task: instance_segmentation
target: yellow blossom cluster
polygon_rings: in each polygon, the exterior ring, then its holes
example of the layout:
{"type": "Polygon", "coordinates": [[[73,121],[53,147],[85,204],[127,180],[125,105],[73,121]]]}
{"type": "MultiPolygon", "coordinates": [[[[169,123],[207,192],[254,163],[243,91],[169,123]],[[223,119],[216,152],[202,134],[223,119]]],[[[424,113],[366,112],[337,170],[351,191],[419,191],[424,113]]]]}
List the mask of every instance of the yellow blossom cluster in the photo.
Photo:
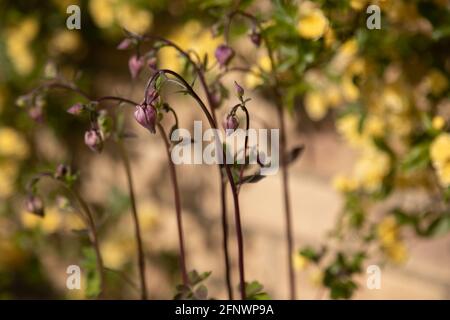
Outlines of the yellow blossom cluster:
{"type": "MultiPolygon", "coordinates": [[[[199,21],[195,20],[190,20],[171,34],[168,38],[186,51],[196,52],[198,55],[192,55],[192,59],[196,62],[199,58],[203,59],[206,53],[210,61],[213,59],[215,50],[223,41],[223,39],[219,37],[213,37],[210,31],[203,27],[199,21]]],[[[158,61],[160,68],[170,68],[177,72],[182,72],[183,64],[179,54],[174,48],[166,47],[159,50],[158,61]]]]}
{"type": "Polygon", "coordinates": [[[29,153],[29,148],[23,136],[19,132],[12,128],[8,127],[0,127],[0,199],[7,198],[13,194],[15,190],[15,181],[16,181],[19,169],[20,161],[27,157],[29,153]]]}
{"type": "Polygon", "coordinates": [[[29,17],[23,19],[17,23],[17,25],[7,28],[4,33],[7,55],[17,73],[22,76],[28,75],[33,69],[35,65],[35,58],[31,52],[30,45],[38,33],[39,27],[38,21],[34,17],[29,17]]]}
{"type": "Polygon", "coordinates": [[[140,8],[128,1],[120,0],[91,0],[89,3],[89,10],[92,17],[97,26],[101,28],[121,27],[133,32],[141,34],[149,31],[153,23],[153,14],[147,9],[140,8]]]}
{"type": "Polygon", "coordinates": [[[329,24],[328,20],[320,8],[317,7],[313,2],[309,1],[302,1],[299,6],[299,15],[300,15],[297,26],[297,30],[300,37],[307,39],[314,40],[321,38],[327,30],[329,24]]]}
{"type": "Polygon", "coordinates": [[[431,160],[436,171],[440,182],[443,187],[450,187],[450,133],[442,133],[436,137],[432,143],[430,149],[430,154],[431,160]]]}
{"type": "Polygon", "coordinates": [[[399,230],[399,226],[394,216],[387,216],[378,224],[377,229],[377,236],[380,241],[382,249],[388,258],[394,262],[400,264],[405,262],[408,256],[407,248],[400,238],[399,230]]]}

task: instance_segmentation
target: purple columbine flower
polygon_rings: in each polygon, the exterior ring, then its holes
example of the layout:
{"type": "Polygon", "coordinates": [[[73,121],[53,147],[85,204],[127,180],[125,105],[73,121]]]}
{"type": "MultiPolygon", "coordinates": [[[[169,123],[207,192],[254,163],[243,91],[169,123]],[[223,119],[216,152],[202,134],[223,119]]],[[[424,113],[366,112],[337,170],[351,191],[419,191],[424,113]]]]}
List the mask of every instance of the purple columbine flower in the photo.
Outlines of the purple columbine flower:
{"type": "Polygon", "coordinates": [[[218,46],[215,52],[215,56],[217,60],[221,67],[228,65],[228,64],[234,56],[234,50],[230,47],[225,44],[223,44],[218,46]]]}
{"type": "Polygon", "coordinates": [[[129,62],[128,63],[130,72],[133,79],[135,79],[139,74],[143,68],[144,66],[144,61],[142,57],[138,57],[137,55],[133,55],[129,60],[129,62]]]}
{"type": "Polygon", "coordinates": [[[244,89],[235,81],[234,81],[236,92],[239,98],[242,100],[244,93],[244,89]]]}
{"type": "Polygon", "coordinates": [[[80,115],[82,112],[84,108],[82,104],[80,103],[76,103],[68,109],[67,110],[68,113],[74,115],[80,115]]]}
{"type": "Polygon", "coordinates": [[[223,125],[228,134],[232,133],[235,130],[239,127],[239,122],[236,116],[232,115],[228,115],[225,120],[224,119],[223,125]]]}
{"type": "Polygon", "coordinates": [[[26,205],[26,210],[31,213],[32,213],[41,217],[44,217],[44,209],[43,202],[40,197],[34,195],[30,195],[26,200],[25,207],[26,205]]]}
{"type": "Polygon", "coordinates": [[[92,151],[97,152],[101,152],[101,151],[103,147],[103,141],[101,136],[98,130],[92,129],[85,132],[85,143],[92,151]]]}
{"type": "Polygon", "coordinates": [[[143,103],[145,104],[135,106],[137,107],[135,111],[134,116],[137,122],[152,133],[156,132],[155,128],[157,119],[157,112],[154,106],[150,104],[147,104],[143,103]]]}

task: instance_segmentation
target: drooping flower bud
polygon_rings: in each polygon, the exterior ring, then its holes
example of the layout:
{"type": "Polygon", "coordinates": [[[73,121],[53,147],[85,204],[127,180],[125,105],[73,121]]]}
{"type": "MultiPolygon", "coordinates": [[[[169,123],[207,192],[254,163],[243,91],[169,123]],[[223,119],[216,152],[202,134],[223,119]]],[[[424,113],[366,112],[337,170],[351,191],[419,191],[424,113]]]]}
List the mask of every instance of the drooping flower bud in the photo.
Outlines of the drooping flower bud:
{"type": "Polygon", "coordinates": [[[40,197],[34,195],[30,195],[26,200],[25,206],[27,211],[41,217],[44,217],[44,207],[43,202],[40,197]]]}
{"type": "Polygon", "coordinates": [[[125,50],[129,48],[132,43],[132,40],[128,38],[126,38],[122,40],[117,47],[118,50],[125,50]]]}
{"type": "Polygon", "coordinates": [[[152,133],[156,132],[155,128],[157,119],[157,112],[154,106],[152,105],[143,104],[141,105],[137,105],[135,111],[134,116],[137,122],[152,133]]]}
{"type": "Polygon", "coordinates": [[[231,133],[239,127],[239,122],[235,115],[228,115],[224,121],[223,125],[225,130],[227,131],[227,135],[231,133]]]}
{"type": "Polygon", "coordinates": [[[261,43],[261,34],[255,30],[252,30],[251,34],[250,35],[250,39],[253,44],[257,47],[259,47],[261,43]]]}
{"type": "Polygon", "coordinates": [[[59,164],[56,169],[54,175],[55,178],[58,179],[63,179],[69,172],[69,168],[68,166],[63,164],[59,164]]]}
{"type": "Polygon", "coordinates": [[[101,152],[101,151],[103,147],[103,141],[100,134],[98,130],[92,129],[85,132],[85,143],[92,151],[97,152],[101,152]]]}
{"type": "Polygon", "coordinates": [[[133,79],[135,79],[139,74],[143,68],[144,66],[144,59],[143,61],[142,57],[137,57],[137,55],[133,55],[129,60],[128,64],[129,66],[130,73],[133,79]]]}
{"type": "Polygon", "coordinates": [[[244,89],[235,81],[234,81],[236,92],[238,97],[242,100],[244,93],[244,89]]]}
{"type": "Polygon", "coordinates": [[[230,47],[224,44],[218,46],[215,52],[215,56],[217,60],[221,67],[228,65],[228,64],[234,56],[234,50],[230,47]]]}
{"type": "Polygon", "coordinates": [[[157,71],[157,61],[156,57],[150,57],[147,61],[147,65],[153,73],[156,69],[157,71]]]}
{"type": "Polygon", "coordinates": [[[43,108],[41,106],[37,105],[32,107],[28,110],[28,112],[30,118],[39,123],[42,123],[44,120],[43,108]]]}
{"type": "Polygon", "coordinates": [[[68,109],[67,110],[68,113],[74,115],[80,115],[84,109],[83,105],[80,103],[76,103],[68,109]]]}

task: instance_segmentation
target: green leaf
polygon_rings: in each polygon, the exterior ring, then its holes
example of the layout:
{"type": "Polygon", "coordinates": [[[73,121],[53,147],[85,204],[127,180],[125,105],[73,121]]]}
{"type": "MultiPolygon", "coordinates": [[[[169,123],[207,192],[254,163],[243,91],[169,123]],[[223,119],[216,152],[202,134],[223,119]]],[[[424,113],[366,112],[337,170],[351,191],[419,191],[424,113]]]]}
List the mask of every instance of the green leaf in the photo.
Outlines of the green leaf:
{"type": "Polygon", "coordinates": [[[86,272],[86,297],[91,298],[96,298],[101,292],[101,285],[100,276],[97,271],[96,255],[94,249],[90,247],[83,249],[83,253],[84,257],[83,266],[86,272]]]}
{"type": "Polygon", "coordinates": [[[407,154],[401,165],[401,169],[405,171],[409,171],[421,169],[427,166],[430,162],[429,150],[430,144],[429,142],[425,142],[417,145],[412,148],[407,154]]]}
{"type": "Polygon", "coordinates": [[[435,219],[429,226],[426,231],[426,234],[430,236],[441,236],[447,234],[450,230],[450,214],[445,214],[435,219]]]}
{"type": "Polygon", "coordinates": [[[263,290],[264,286],[257,281],[253,281],[250,283],[245,282],[245,299],[248,300],[266,300],[270,299],[269,295],[265,292],[263,290]]]}

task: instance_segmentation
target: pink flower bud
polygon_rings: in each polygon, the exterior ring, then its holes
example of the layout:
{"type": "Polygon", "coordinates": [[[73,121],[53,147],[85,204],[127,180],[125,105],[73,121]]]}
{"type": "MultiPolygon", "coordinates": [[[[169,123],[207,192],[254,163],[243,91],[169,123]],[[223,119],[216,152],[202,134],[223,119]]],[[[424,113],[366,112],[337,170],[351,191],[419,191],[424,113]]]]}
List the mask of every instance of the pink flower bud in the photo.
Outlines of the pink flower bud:
{"type": "Polygon", "coordinates": [[[261,43],[261,34],[255,30],[252,30],[251,34],[250,35],[250,39],[253,44],[257,47],[259,47],[261,43]]]}
{"type": "Polygon", "coordinates": [[[125,38],[125,39],[121,41],[117,47],[118,50],[125,50],[129,48],[132,43],[132,40],[128,38],[125,38]]]}
{"type": "Polygon", "coordinates": [[[101,151],[103,147],[103,141],[100,134],[98,130],[92,129],[85,132],[85,143],[92,151],[97,152],[101,152],[101,151]]]}
{"type": "Polygon", "coordinates": [[[82,104],[80,103],[76,103],[68,109],[67,110],[68,113],[74,115],[80,115],[82,112],[84,108],[82,104]]]}
{"type": "Polygon", "coordinates": [[[237,118],[233,115],[228,115],[225,120],[224,119],[223,125],[228,134],[235,130],[239,127],[239,122],[237,118]]]}
{"type": "Polygon", "coordinates": [[[26,209],[29,212],[37,215],[41,217],[44,217],[44,208],[43,203],[40,197],[32,195],[30,195],[27,199],[25,203],[26,209]]]}
{"type": "Polygon", "coordinates": [[[224,44],[218,46],[215,52],[215,56],[217,60],[221,67],[228,65],[228,64],[234,56],[234,50],[230,47],[224,44]]]}
{"type": "Polygon", "coordinates": [[[155,127],[157,119],[157,112],[154,106],[152,105],[148,105],[144,104],[142,105],[137,105],[135,111],[134,116],[137,122],[152,133],[156,133],[155,127]]]}
{"type": "Polygon", "coordinates": [[[235,80],[234,82],[237,95],[241,100],[244,94],[244,90],[235,80]]]}
{"type": "Polygon", "coordinates": [[[69,167],[63,164],[59,164],[56,169],[54,175],[55,178],[58,179],[63,179],[69,172],[69,167]]]}
{"type": "Polygon", "coordinates": [[[144,59],[143,61],[142,57],[138,57],[135,55],[133,55],[129,60],[128,64],[129,66],[130,73],[133,79],[135,79],[139,74],[143,68],[144,66],[144,59]]]}
{"type": "Polygon", "coordinates": [[[32,106],[28,111],[29,116],[35,121],[39,123],[42,123],[44,120],[44,116],[43,111],[41,106],[32,106]]]}

